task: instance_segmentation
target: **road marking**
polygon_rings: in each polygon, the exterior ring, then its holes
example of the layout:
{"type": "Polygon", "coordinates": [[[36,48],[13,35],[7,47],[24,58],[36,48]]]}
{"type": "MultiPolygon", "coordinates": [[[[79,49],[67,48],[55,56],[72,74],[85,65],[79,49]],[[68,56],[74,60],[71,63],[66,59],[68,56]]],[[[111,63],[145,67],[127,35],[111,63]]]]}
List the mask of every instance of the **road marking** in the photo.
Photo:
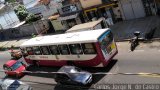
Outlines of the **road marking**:
{"type": "Polygon", "coordinates": [[[146,50],[133,50],[135,51],[128,50],[128,52],[144,52],[146,50]]]}
{"type": "Polygon", "coordinates": [[[144,74],[144,75],[141,73],[143,75],[139,75],[139,76],[146,77],[159,78],[160,78],[160,75],[157,74],[147,75],[144,74]]]}
{"type": "MultiPolygon", "coordinates": [[[[115,69],[110,69],[114,71],[111,71],[111,73],[118,73],[119,69],[118,63],[117,65],[116,63],[115,69]]],[[[113,78],[113,75],[109,75],[111,76],[106,76],[105,81],[108,82],[109,82],[109,80],[113,78]]]]}
{"type": "Polygon", "coordinates": [[[144,50],[134,50],[137,52],[144,52],[144,50]]]}

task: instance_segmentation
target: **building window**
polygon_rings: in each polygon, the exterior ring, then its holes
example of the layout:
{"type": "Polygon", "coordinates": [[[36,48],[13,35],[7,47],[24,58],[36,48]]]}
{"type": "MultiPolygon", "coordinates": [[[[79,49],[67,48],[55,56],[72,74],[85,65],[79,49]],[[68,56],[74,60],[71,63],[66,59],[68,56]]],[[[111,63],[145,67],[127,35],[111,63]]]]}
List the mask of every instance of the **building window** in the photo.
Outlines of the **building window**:
{"type": "Polygon", "coordinates": [[[72,55],[73,54],[83,54],[83,50],[81,48],[80,44],[73,44],[69,45],[69,47],[72,55]]]}
{"type": "Polygon", "coordinates": [[[87,16],[90,21],[96,20],[98,18],[97,11],[95,10],[91,10],[93,11],[86,12],[87,16]]]}
{"type": "Polygon", "coordinates": [[[49,50],[47,46],[42,46],[40,47],[42,51],[43,56],[44,55],[50,55],[50,54],[49,50]]]}
{"type": "Polygon", "coordinates": [[[67,45],[60,45],[58,46],[61,54],[64,55],[69,55],[70,54],[69,49],[67,45]]]}
{"type": "Polygon", "coordinates": [[[41,52],[39,47],[38,46],[34,46],[36,47],[33,47],[33,51],[35,55],[41,55],[41,52]]]}
{"type": "Polygon", "coordinates": [[[82,44],[83,50],[85,55],[86,54],[96,54],[96,52],[94,44],[90,43],[86,44],[82,44]]]}
{"type": "Polygon", "coordinates": [[[71,19],[67,20],[68,27],[70,28],[76,25],[77,25],[77,23],[75,19],[71,19]]]}
{"type": "Polygon", "coordinates": [[[51,52],[51,54],[55,55],[59,55],[60,53],[58,47],[55,45],[51,45],[53,46],[49,46],[49,48],[51,52]]]}

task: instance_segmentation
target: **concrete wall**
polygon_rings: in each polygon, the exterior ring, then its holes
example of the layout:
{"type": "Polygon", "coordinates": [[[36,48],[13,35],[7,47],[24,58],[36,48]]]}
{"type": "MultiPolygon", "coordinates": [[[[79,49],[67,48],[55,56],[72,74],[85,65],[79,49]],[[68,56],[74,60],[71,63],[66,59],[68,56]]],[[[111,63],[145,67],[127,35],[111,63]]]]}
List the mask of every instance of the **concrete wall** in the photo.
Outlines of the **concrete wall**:
{"type": "Polygon", "coordinates": [[[36,31],[33,25],[34,24],[27,24],[22,26],[21,26],[18,28],[20,32],[20,36],[23,37],[31,36],[33,34],[31,33],[36,33],[36,31]]]}
{"type": "Polygon", "coordinates": [[[14,39],[19,38],[27,37],[32,36],[33,32],[34,34],[38,34],[44,31],[48,31],[50,27],[48,21],[49,20],[40,20],[31,24],[26,24],[16,28],[4,29],[6,30],[1,31],[0,36],[1,34],[0,40],[14,39]],[[45,24],[45,28],[44,26],[45,24]]]}
{"type": "Polygon", "coordinates": [[[96,5],[102,4],[102,0],[79,0],[82,6],[82,8],[85,8],[90,7],[96,5]]]}
{"type": "Polygon", "coordinates": [[[138,18],[145,17],[145,13],[143,5],[141,0],[130,0],[132,1],[126,0],[120,0],[119,3],[120,9],[122,16],[123,20],[129,20],[138,18]]]}
{"type": "Polygon", "coordinates": [[[38,21],[33,23],[34,29],[35,27],[36,34],[40,34],[41,32],[49,30],[49,26],[50,28],[48,21],[50,20],[40,20],[38,21]]]}
{"type": "Polygon", "coordinates": [[[20,22],[17,16],[14,11],[15,10],[13,10],[10,8],[6,6],[6,7],[0,10],[0,24],[3,29],[6,29],[11,28],[18,24],[19,22],[20,24],[20,22]]]}

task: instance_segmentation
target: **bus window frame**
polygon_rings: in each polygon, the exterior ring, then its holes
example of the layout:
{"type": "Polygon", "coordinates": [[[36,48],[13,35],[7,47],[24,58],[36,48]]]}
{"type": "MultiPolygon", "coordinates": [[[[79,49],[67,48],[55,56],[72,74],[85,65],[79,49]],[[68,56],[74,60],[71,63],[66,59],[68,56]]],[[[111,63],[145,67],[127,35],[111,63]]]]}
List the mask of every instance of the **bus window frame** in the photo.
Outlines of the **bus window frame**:
{"type": "MultiPolygon", "coordinates": [[[[60,44],[62,45],[58,45],[58,49],[59,49],[61,55],[70,55],[71,54],[69,46],[66,44],[60,44]],[[62,46],[63,45],[67,46],[67,52],[69,53],[66,54],[62,53],[60,46],[62,46]]],[[[63,48],[63,50],[64,50],[64,49],[63,48]]]]}
{"type": "Polygon", "coordinates": [[[58,45],[51,45],[49,46],[48,47],[48,48],[51,54],[54,55],[60,55],[60,51],[58,47],[58,45]],[[51,48],[52,46],[56,46],[56,48],[58,53],[53,53],[53,52],[51,48]]]}
{"type": "Polygon", "coordinates": [[[33,46],[32,49],[34,53],[34,55],[42,55],[42,52],[39,46],[33,46]],[[38,48],[38,49],[40,53],[38,54],[36,53],[37,49],[35,52],[34,47],[38,48]]]}
{"type": "Polygon", "coordinates": [[[82,44],[69,44],[70,53],[74,55],[80,54],[80,55],[84,54],[83,49],[81,45],[82,44]],[[70,45],[79,45],[79,49],[82,51],[79,53],[74,53],[71,47],[73,47],[70,45]]]}
{"type": "Polygon", "coordinates": [[[51,52],[48,46],[40,46],[41,52],[43,55],[51,55],[51,52]],[[43,49],[41,48],[43,48],[46,47],[48,54],[44,53],[43,49]]]}
{"type": "Polygon", "coordinates": [[[20,48],[20,50],[23,56],[28,55],[26,48],[20,48]]]}
{"type": "Polygon", "coordinates": [[[94,43],[83,43],[81,44],[83,51],[83,53],[86,54],[97,54],[97,52],[96,47],[94,43]],[[92,48],[87,48],[86,49],[85,44],[90,44],[94,47],[92,48]],[[86,51],[84,50],[88,49],[86,50],[91,49],[95,51],[91,53],[86,53],[86,51]]]}
{"type": "Polygon", "coordinates": [[[31,47],[26,47],[27,54],[30,55],[34,55],[33,48],[31,47]],[[32,50],[28,51],[28,49],[29,48],[32,50]],[[29,53],[32,52],[32,54],[29,53]]]}

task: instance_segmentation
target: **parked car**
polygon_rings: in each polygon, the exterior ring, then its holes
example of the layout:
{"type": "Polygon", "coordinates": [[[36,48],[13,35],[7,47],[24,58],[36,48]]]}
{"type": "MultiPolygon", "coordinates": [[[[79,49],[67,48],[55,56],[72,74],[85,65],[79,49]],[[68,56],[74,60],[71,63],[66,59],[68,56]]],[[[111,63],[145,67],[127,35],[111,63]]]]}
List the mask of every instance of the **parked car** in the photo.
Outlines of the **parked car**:
{"type": "Polygon", "coordinates": [[[65,66],[61,67],[58,71],[58,74],[55,75],[55,81],[58,83],[62,84],[66,84],[81,85],[89,85],[92,81],[92,74],[86,71],[84,71],[77,67],[73,66],[65,66]]]}
{"type": "Polygon", "coordinates": [[[21,61],[15,60],[10,60],[3,65],[3,69],[5,70],[5,74],[10,76],[14,76],[19,77],[23,76],[25,74],[21,71],[25,71],[27,67],[28,66],[21,61]]]}
{"type": "Polygon", "coordinates": [[[0,79],[0,90],[33,90],[31,89],[33,88],[28,85],[18,80],[8,79],[0,79]]]}

